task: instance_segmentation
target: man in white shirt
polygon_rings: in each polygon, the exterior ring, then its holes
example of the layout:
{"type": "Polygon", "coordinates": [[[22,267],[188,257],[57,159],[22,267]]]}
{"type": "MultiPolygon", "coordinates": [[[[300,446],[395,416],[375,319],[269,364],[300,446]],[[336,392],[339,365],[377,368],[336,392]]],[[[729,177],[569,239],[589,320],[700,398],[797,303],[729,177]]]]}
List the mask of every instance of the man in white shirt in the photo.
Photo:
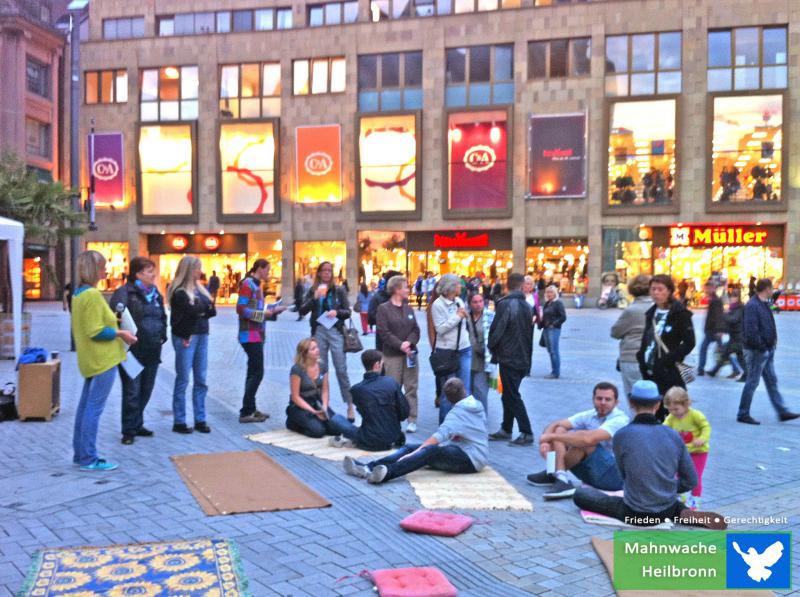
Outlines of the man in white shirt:
{"type": "Polygon", "coordinates": [[[618,388],[609,382],[600,382],[593,389],[593,409],[580,412],[566,419],[555,421],[546,427],[540,439],[540,454],[546,459],[549,452],[555,452],[555,473],[549,473],[545,470],[527,476],[528,481],[535,486],[550,487],[544,494],[544,499],[559,499],[573,496],[576,489],[565,473],[570,471],[583,482],[601,490],[616,491],[622,489],[623,481],[616,464],[612,448],[612,440],[615,433],[630,422],[629,418],[618,406],[618,388]]]}

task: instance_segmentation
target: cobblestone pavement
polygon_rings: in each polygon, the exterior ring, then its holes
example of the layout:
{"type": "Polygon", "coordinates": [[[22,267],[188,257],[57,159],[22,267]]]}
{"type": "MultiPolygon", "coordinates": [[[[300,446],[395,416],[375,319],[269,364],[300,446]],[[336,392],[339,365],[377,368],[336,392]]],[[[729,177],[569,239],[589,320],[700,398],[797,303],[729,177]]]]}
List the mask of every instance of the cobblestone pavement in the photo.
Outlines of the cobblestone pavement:
{"type": "MultiPolygon", "coordinates": [[[[82,382],[69,346],[68,318],[56,304],[33,304],[33,344],[62,352],[62,411],[51,423],[0,423],[0,595],[12,595],[20,588],[34,552],[41,547],[100,545],[217,536],[237,541],[254,595],[373,595],[369,582],[354,575],[365,569],[425,565],[439,566],[464,595],[611,595],[611,584],[589,545],[590,536],[612,537],[608,529],[584,524],[570,500],[544,503],[541,489],[527,485],[524,475],[543,468],[537,449],[491,444],[490,464],[534,504],[534,512],[476,512],[481,523],[455,540],[402,533],[396,523],[420,504],[403,479],[376,488],[342,473],[338,464],[247,441],[243,434],[281,428],[288,395],[288,372],[297,342],[308,334],[308,324],[287,313],[268,326],[267,373],[257,398],[260,409],[273,415],[265,424],[240,425],[237,420],[247,360],[236,341],[235,312],[225,307],[212,323],[209,374],[208,420],[214,432],[185,436],[171,433],[171,390],[174,374],[172,351],[168,343],[154,396],[146,414],[146,425],[155,431],[155,438],[139,438],[132,447],[119,444],[120,389],[117,383],[102,417],[98,444],[102,455],[122,465],[115,473],[82,476],[70,464],[71,435],[74,413],[82,382]],[[204,516],[168,459],[171,454],[262,449],[333,503],[333,508],[211,517],[204,516]]],[[[766,527],[770,530],[800,529],[800,488],[800,422],[778,423],[762,387],[756,395],[752,414],[763,422],[759,428],[734,423],[741,385],[730,380],[705,378],[691,385],[692,398],[713,424],[712,447],[704,482],[706,506],[732,516],[786,516],[789,522],[766,527]]],[[[537,432],[549,421],[590,407],[591,386],[602,379],[619,380],[614,368],[617,344],[607,336],[617,312],[571,311],[562,335],[562,380],[543,380],[549,369],[544,349],[535,348],[533,376],[523,382],[523,394],[537,432]]],[[[784,313],[777,318],[781,340],[776,367],[785,399],[795,411],[800,407],[800,316],[784,313]]],[[[428,346],[421,346],[420,439],[436,428],[431,375],[426,365],[428,346]]],[[[357,355],[348,355],[351,382],[359,381],[362,369],[357,355]]],[[[499,397],[490,396],[490,428],[499,426],[499,397]]],[[[13,363],[0,360],[0,383],[14,379],[13,363]]],[[[337,384],[332,380],[332,406],[343,412],[337,384]]],[[[735,524],[734,529],[766,529],[759,525],[735,524]]],[[[800,587],[800,568],[794,567],[794,585],[800,587]]],[[[704,315],[697,314],[695,323],[699,329],[704,315]]],[[[800,533],[794,533],[796,551],[800,533]]]]}

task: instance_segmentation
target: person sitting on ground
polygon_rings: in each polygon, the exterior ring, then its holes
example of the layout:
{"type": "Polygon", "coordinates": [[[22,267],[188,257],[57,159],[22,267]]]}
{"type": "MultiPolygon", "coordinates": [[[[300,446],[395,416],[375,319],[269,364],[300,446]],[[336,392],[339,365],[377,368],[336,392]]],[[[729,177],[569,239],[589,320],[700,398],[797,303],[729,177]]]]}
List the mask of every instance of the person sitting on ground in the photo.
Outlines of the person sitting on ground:
{"type": "Polygon", "coordinates": [[[291,368],[290,377],[291,396],[289,404],[286,409],[286,428],[313,438],[320,438],[326,435],[344,435],[348,437],[355,434],[357,428],[341,415],[336,414],[329,406],[329,388],[327,363],[320,360],[320,350],[315,338],[311,337],[303,340],[297,345],[295,363],[291,368]]]}
{"type": "Polygon", "coordinates": [[[362,353],[361,358],[365,371],[363,381],[351,387],[354,403],[362,419],[361,426],[352,434],[345,434],[345,438],[338,436],[330,439],[330,445],[336,447],[349,447],[354,445],[361,449],[371,451],[382,451],[403,446],[406,440],[400,425],[409,415],[410,408],[400,386],[392,377],[382,374],[384,356],[379,350],[369,349],[362,353]]]}
{"type": "Polygon", "coordinates": [[[661,523],[668,519],[682,524],[706,527],[717,531],[728,528],[723,516],[712,512],[693,511],[679,501],[678,494],[687,492],[697,485],[697,476],[694,465],[681,437],[674,429],[660,424],[655,415],[661,405],[661,397],[654,381],[640,380],[634,384],[629,400],[631,410],[635,415],[633,421],[615,434],[613,444],[614,455],[624,482],[624,496],[611,496],[598,489],[584,486],[576,490],[572,500],[580,509],[602,514],[635,526],[650,526],[661,523]]]}
{"type": "Polygon", "coordinates": [[[544,499],[556,499],[573,496],[577,488],[568,480],[566,472],[570,471],[584,483],[602,490],[617,491],[622,489],[623,483],[616,464],[612,447],[612,441],[616,432],[629,423],[629,418],[618,406],[618,389],[613,383],[600,382],[593,389],[593,409],[580,412],[568,418],[555,421],[546,427],[540,439],[539,451],[546,460],[549,451],[555,452],[555,475],[544,470],[527,476],[528,481],[535,486],[550,487],[544,494],[544,499]]]}
{"type": "Polygon", "coordinates": [[[443,394],[453,406],[436,432],[422,444],[409,444],[386,457],[365,464],[350,457],[344,459],[343,466],[346,473],[361,478],[365,478],[369,483],[379,484],[426,467],[448,472],[465,474],[479,472],[487,464],[488,442],[486,428],[486,415],[482,405],[472,396],[467,396],[463,382],[458,378],[451,378],[443,384],[443,394]]]}

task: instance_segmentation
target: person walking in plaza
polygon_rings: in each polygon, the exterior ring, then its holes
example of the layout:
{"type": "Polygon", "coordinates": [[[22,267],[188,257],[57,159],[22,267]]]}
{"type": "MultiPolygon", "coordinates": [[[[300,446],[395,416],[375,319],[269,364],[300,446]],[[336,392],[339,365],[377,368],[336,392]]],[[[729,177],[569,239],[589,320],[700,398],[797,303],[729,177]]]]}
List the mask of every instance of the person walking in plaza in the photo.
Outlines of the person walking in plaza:
{"type": "Polygon", "coordinates": [[[717,294],[717,287],[713,282],[709,281],[704,285],[704,292],[708,300],[708,304],[706,318],[704,325],[704,336],[699,349],[699,356],[697,374],[701,376],[705,375],[705,368],[707,360],[707,354],[708,350],[712,344],[716,344],[717,348],[721,347],[723,333],[726,329],[724,318],[724,309],[722,301],[717,294]]]}
{"type": "Polygon", "coordinates": [[[357,429],[353,424],[340,415],[334,413],[329,404],[328,365],[321,358],[321,352],[317,340],[312,337],[303,340],[297,344],[295,362],[290,371],[290,402],[286,409],[286,427],[290,430],[314,438],[320,438],[326,435],[354,437],[357,429]]]}
{"type": "Polygon", "coordinates": [[[500,430],[488,436],[492,441],[511,440],[514,421],[518,423],[519,435],[509,443],[513,446],[523,446],[532,445],[534,438],[529,418],[519,390],[521,382],[530,373],[533,345],[533,312],[521,290],[524,280],[522,274],[513,273],[508,276],[507,283],[508,294],[497,302],[494,319],[490,327],[488,345],[493,362],[499,363],[502,396],[503,418],[500,430]]]}
{"type": "Polygon", "coordinates": [[[192,397],[194,424],[194,430],[204,434],[211,431],[206,420],[205,401],[208,390],[206,380],[208,357],[209,319],[216,316],[216,310],[207,289],[199,282],[202,274],[202,264],[197,257],[187,255],[182,257],[177,267],[175,277],[168,291],[168,300],[171,310],[170,321],[173,347],[175,352],[175,380],[173,392],[173,432],[184,434],[192,434],[192,428],[186,425],[186,393],[191,372],[193,378],[192,397]]]}
{"type": "Polygon", "coordinates": [[[560,379],[560,338],[561,328],[567,318],[565,308],[559,297],[558,289],[554,285],[550,285],[544,290],[545,300],[542,310],[541,326],[543,343],[549,353],[551,365],[551,373],[544,377],[547,379],[560,379]]]}
{"type": "Polygon", "coordinates": [[[749,414],[755,391],[763,377],[769,398],[781,422],[797,419],[800,415],[788,409],[778,388],[778,382],[774,366],[774,360],[777,343],[777,330],[769,301],[773,291],[772,281],[765,278],[755,282],[755,293],[744,308],[743,342],[746,360],[746,379],[741,396],[737,416],[737,422],[755,425],[761,424],[749,414]]]}
{"type": "Polygon", "coordinates": [[[374,295],[369,289],[365,281],[360,286],[359,292],[354,307],[354,311],[359,313],[362,329],[362,335],[368,335],[370,331],[369,320],[369,306],[374,295]]]}
{"type": "Polygon", "coordinates": [[[313,284],[307,293],[299,312],[302,316],[311,312],[310,324],[312,337],[316,339],[320,353],[320,360],[327,366],[329,352],[333,362],[342,398],[347,406],[347,418],[352,422],[356,417],[349,388],[350,384],[347,369],[346,355],[344,349],[344,322],[351,317],[351,313],[347,294],[343,287],[335,285],[332,262],[324,261],[318,266],[313,284]],[[324,315],[330,326],[321,324],[319,320],[324,315]]]}
{"type": "Polygon", "coordinates": [[[127,445],[133,444],[136,437],[152,437],[154,432],[144,427],[144,412],[153,391],[161,358],[162,345],[167,339],[167,318],[162,297],[155,284],[156,274],[155,263],[146,257],[136,256],[130,260],[128,282],[116,290],[109,301],[112,308],[119,314],[127,308],[136,326],[137,342],[131,347],[130,352],[143,367],[138,376],[132,379],[121,365],[119,371],[122,388],[121,428],[122,436],[121,443],[127,445]]]}
{"type": "MultiPolygon", "coordinates": [[[[456,351],[458,368],[452,372],[440,376],[439,384],[452,377],[458,377],[464,383],[467,393],[471,393],[471,371],[472,351],[466,323],[467,313],[465,305],[459,297],[462,289],[460,278],[454,274],[444,274],[440,279],[437,288],[439,296],[434,302],[431,309],[431,314],[435,335],[433,347],[433,352],[456,351]]],[[[443,421],[452,405],[447,401],[446,396],[439,395],[439,423],[443,421]]]]}
{"type": "Polygon", "coordinates": [[[432,295],[433,295],[437,285],[437,280],[431,271],[427,271],[425,277],[423,287],[424,292],[426,299],[426,305],[430,306],[435,299],[432,295]]]}
{"type": "Polygon", "coordinates": [[[75,344],[79,371],[85,379],[76,411],[73,436],[73,461],[84,471],[111,471],[119,466],[98,456],[96,441],[100,418],[113,385],[117,367],[126,357],[126,344],[134,345],[138,338],[128,331],[118,329],[117,319],[100,292],[95,288],[99,281],[105,278],[106,260],[98,251],[85,251],[77,257],[77,287],[72,298],[71,329],[75,344]]]}
{"type": "MultiPolygon", "coordinates": [[[[645,315],[645,327],[639,349],[636,356],[643,378],[655,382],[662,396],[670,387],[686,387],[676,363],[682,362],[692,351],[695,345],[695,336],[692,321],[692,313],[676,298],[674,281],[669,275],[661,274],[652,277],[649,284],[650,294],[655,304],[648,309],[645,315]]],[[[663,422],[666,412],[662,405],[657,414],[657,418],[663,422]]]]}
{"type": "Polygon", "coordinates": [[[381,484],[426,467],[455,474],[469,474],[478,472],[486,466],[488,459],[488,446],[486,432],[486,416],[482,406],[474,397],[468,395],[462,381],[452,377],[444,383],[443,392],[445,399],[453,406],[435,433],[421,444],[408,444],[390,455],[368,463],[362,463],[350,457],[344,458],[343,467],[346,473],[366,480],[372,484],[381,484]]]}
{"type": "Polygon", "coordinates": [[[624,396],[628,396],[634,383],[643,378],[636,356],[639,349],[646,322],[646,312],[653,306],[653,301],[649,294],[650,275],[637,275],[629,281],[627,288],[629,293],[633,298],[632,302],[621,314],[610,330],[611,337],[620,341],[617,368],[621,375],[623,382],[624,396]]]}
{"type": "Polygon", "coordinates": [[[212,303],[215,307],[216,303],[217,297],[220,287],[220,279],[217,274],[216,270],[212,270],[212,274],[208,281],[208,285],[207,287],[210,295],[212,299],[212,303]]]}
{"type": "Polygon", "coordinates": [[[681,500],[692,510],[700,509],[702,495],[702,477],[708,458],[711,427],[704,414],[698,410],[690,407],[692,403],[688,393],[682,388],[675,387],[669,389],[664,396],[664,403],[670,414],[666,417],[664,424],[678,432],[686,446],[694,465],[698,481],[696,486],[692,489],[690,494],[681,496],[681,500]]]}
{"type": "Polygon", "coordinates": [[[420,310],[422,309],[422,301],[424,294],[424,278],[422,274],[419,274],[414,284],[414,292],[416,296],[417,305],[417,309],[420,310]]]}
{"type": "Polygon", "coordinates": [[[488,418],[488,394],[491,376],[496,367],[491,361],[491,352],[488,347],[489,330],[494,319],[495,313],[485,308],[485,300],[483,295],[476,293],[471,296],[469,301],[470,313],[467,321],[470,341],[472,349],[471,372],[471,382],[472,394],[483,406],[488,418]]]}
{"type": "Polygon", "coordinates": [[[239,326],[238,340],[247,356],[247,371],[243,398],[239,416],[239,423],[253,423],[265,421],[270,415],[260,412],[256,407],[256,394],[264,375],[265,322],[276,318],[286,308],[281,306],[266,308],[261,284],[269,278],[270,264],[266,259],[261,258],[254,261],[253,265],[239,285],[236,309],[239,326]]]}
{"type": "Polygon", "coordinates": [[[418,403],[417,393],[419,373],[417,356],[420,337],[420,330],[412,307],[408,304],[409,288],[405,277],[398,275],[387,280],[386,289],[390,296],[389,300],[378,307],[377,316],[377,334],[381,340],[386,375],[392,377],[403,389],[410,408],[406,433],[414,433],[417,429],[418,403]]]}
{"type": "Polygon", "coordinates": [[[746,379],[745,368],[746,364],[743,346],[743,335],[744,307],[741,301],[741,290],[736,288],[731,291],[728,310],[724,315],[724,321],[729,339],[722,349],[721,354],[713,368],[706,373],[713,378],[726,363],[730,363],[733,370],[729,378],[743,383],[746,379]]]}
{"type": "Polygon", "coordinates": [[[297,279],[294,289],[294,301],[293,312],[298,312],[297,321],[301,321],[303,318],[303,316],[299,314],[300,309],[304,299],[307,289],[305,286],[305,276],[297,279]]]}

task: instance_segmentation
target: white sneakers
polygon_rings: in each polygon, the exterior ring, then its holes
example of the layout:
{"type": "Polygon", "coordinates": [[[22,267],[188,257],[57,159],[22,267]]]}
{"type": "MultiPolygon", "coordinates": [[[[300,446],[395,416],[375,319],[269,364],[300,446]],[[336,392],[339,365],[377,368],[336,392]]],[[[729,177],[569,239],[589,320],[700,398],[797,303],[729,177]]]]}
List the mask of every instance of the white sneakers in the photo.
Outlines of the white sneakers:
{"type": "Polygon", "coordinates": [[[406,427],[405,433],[415,433],[417,430],[417,426],[415,422],[409,422],[406,427]]]}

